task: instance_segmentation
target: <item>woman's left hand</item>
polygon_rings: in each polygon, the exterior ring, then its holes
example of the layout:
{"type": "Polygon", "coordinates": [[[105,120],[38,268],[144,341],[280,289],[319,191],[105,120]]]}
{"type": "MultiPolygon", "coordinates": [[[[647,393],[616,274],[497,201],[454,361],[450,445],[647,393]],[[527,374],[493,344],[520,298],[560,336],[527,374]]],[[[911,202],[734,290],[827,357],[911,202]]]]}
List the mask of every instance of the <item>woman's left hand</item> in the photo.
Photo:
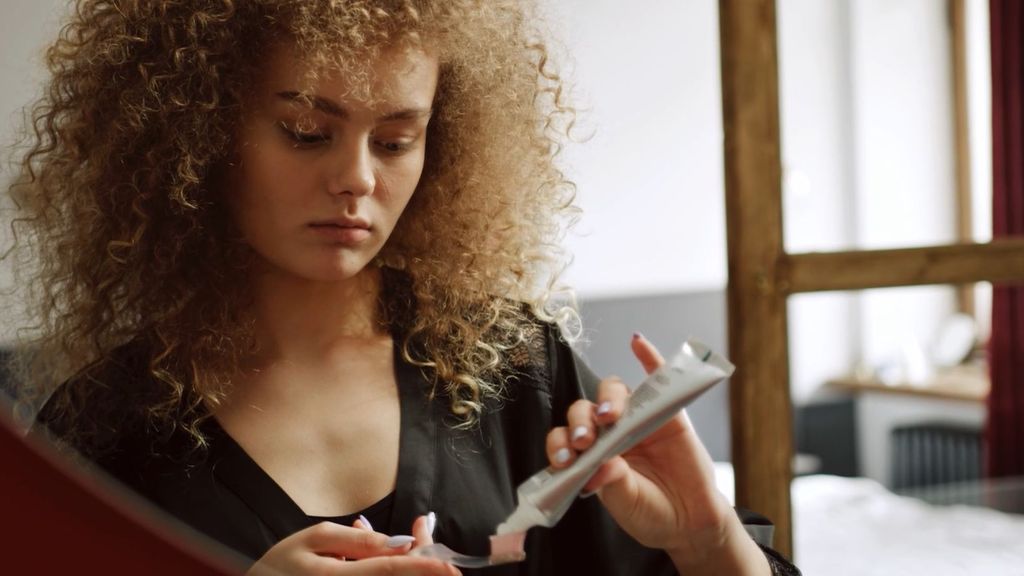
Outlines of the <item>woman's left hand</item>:
{"type": "MultiPolygon", "coordinates": [[[[678,567],[749,566],[752,574],[769,573],[767,563],[758,548],[746,534],[728,501],[716,488],[712,461],[685,414],[681,413],[631,449],[603,464],[584,488],[584,492],[596,493],[610,514],[623,529],[644,546],[666,550],[678,567]]],[[[624,411],[630,392],[629,388],[616,377],[601,381],[596,404],[586,400],[578,400],[568,410],[568,426],[553,429],[547,437],[547,454],[554,468],[564,468],[594,443],[598,428],[614,423],[624,411]]],[[[641,335],[634,335],[631,344],[633,352],[648,374],[665,362],[656,348],[641,335]]]]}

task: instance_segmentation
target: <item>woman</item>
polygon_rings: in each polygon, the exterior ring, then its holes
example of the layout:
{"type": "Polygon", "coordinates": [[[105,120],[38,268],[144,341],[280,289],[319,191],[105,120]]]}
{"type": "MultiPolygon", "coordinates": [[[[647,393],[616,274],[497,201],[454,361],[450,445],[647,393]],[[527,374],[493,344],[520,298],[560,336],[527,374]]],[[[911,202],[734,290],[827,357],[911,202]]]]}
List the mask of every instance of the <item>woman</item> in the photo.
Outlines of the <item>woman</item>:
{"type": "MultiPolygon", "coordinates": [[[[61,382],[38,417],[54,438],[195,528],[252,558],[251,574],[453,574],[453,566],[405,554],[436,539],[462,552],[487,554],[488,537],[513,508],[516,485],[544,466],[564,467],[591,444],[599,427],[615,422],[629,394],[623,382],[596,379],[576,360],[554,323],[572,312],[550,304],[562,258],[557,246],[562,227],[572,216],[572,188],[552,161],[573,117],[523,3],[475,0],[302,1],[292,0],[83,1],[47,56],[53,79],[34,111],[34,135],[13,194],[21,209],[22,249],[41,263],[29,273],[42,334],[24,368],[29,382],[61,382]]],[[[765,574],[790,568],[772,552],[761,550],[714,487],[710,461],[682,415],[628,453],[604,465],[586,487],[599,498],[581,499],[554,530],[530,532],[525,562],[488,570],[489,574],[608,573],[765,574]]],[[[631,344],[644,368],[654,370],[662,358],[638,335],[631,344]]]]}

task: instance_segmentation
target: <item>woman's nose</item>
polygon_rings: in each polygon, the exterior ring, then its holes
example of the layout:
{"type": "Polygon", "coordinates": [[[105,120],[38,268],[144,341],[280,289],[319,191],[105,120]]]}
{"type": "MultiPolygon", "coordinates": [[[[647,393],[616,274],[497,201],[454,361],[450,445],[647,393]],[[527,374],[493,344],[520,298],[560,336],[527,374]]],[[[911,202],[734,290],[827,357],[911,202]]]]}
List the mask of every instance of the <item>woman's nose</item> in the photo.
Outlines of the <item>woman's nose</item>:
{"type": "Polygon", "coordinates": [[[372,194],[376,186],[376,177],[372,155],[367,144],[354,142],[343,147],[331,158],[331,170],[328,183],[328,191],[333,195],[344,195],[363,196],[372,194]]]}

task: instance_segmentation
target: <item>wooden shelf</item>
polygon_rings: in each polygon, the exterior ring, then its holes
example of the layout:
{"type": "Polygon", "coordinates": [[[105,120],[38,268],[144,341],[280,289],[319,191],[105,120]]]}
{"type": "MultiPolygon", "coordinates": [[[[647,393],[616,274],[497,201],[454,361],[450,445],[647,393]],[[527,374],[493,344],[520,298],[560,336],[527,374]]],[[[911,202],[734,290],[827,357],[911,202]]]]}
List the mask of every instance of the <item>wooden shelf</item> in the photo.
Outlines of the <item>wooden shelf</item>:
{"type": "Polygon", "coordinates": [[[875,379],[850,376],[830,380],[827,385],[833,388],[849,392],[873,392],[982,403],[986,401],[990,386],[989,379],[984,367],[980,365],[965,365],[942,370],[932,380],[921,383],[897,383],[891,384],[875,379]]]}

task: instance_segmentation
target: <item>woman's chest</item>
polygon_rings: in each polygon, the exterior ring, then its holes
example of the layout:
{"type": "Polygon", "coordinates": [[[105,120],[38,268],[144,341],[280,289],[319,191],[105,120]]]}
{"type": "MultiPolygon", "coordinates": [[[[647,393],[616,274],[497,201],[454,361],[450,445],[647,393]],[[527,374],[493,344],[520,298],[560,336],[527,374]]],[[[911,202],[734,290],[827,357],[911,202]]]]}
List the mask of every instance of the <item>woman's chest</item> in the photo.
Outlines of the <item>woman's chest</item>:
{"type": "MultiPolygon", "coordinates": [[[[437,516],[436,540],[473,555],[489,553],[489,536],[514,509],[516,485],[546,464],[542,439],[550,424],[548,402],[540,396],[522,395],[508,401],[501,409],[485,411],[478,426],[463,431],[450,425],[447,402],[429,396],[430,383],[413,367],[399,366],[399,398],[388,407],[358,410],[345,417],[350,427],[360,427],[355,444],[344,436],[344,432],[304,423],[301,429],[323,428],[322,438],[310,440],[290,431],[286,421],[256,430],[253,445],[278,444],[284,454],[306,454],[274,469],[273,454],[259,463],[215,419],[208,422],[211,444],[209,457],[201,468],[190,474],[176,474],[170,469],[146,472],[146,494],[193,526],[256,557],[275,542],[314,523],[310,516],[339,516],[367,508],[394,489],[390,522],[373,523],[378,529],[392,533],[407,533],[415,518],[433,510],[437,516]],[[313,476],[288,475],[291,468],[313,476]],[[379,472],[397,466],[388,476],[379,472]],[[357,476],[362,467],[368,476],[357,476]],[[361,493],[361,484],[371,488],[361,493]]],[[[270,410],[262,422],[274,422],[270,410]]]]}
{"type": "Polygon", "coordinates": [[[351,389],[344,393],[325,388],[317,393],[250,401],[217,414],[220,424],[262,470],[307,514],[313,516],[340,516],[361,510],[378,501],[394,489],[398,466],[401,422],[401,405],[393,377],[389,382],[374,382],[372,386],[351,389]]]}

